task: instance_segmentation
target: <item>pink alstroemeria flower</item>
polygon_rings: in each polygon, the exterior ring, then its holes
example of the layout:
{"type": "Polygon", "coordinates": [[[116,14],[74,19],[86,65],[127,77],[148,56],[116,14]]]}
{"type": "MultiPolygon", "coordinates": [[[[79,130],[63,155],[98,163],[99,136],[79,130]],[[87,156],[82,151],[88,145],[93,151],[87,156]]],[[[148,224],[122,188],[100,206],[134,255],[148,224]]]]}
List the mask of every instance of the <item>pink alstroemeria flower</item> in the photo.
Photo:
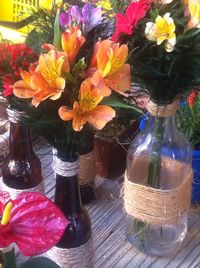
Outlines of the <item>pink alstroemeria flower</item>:
{"type": "Polygon", "coordinates": [[[65,229],[69,223],[63,214],[55,205],[55,204],[43,195],[38,193],[32,192],[25,192],[20,194],[15,200],[11,200],[9,194],[6,192],[0,192],[0,215],[2,216],[0,224],[0,248],[8,247],[11,243],[16,243],[23,255],[27,256],[31,256],[41,254],[45,252],[55,245],[59,241],[63,234],[65,229]]]}

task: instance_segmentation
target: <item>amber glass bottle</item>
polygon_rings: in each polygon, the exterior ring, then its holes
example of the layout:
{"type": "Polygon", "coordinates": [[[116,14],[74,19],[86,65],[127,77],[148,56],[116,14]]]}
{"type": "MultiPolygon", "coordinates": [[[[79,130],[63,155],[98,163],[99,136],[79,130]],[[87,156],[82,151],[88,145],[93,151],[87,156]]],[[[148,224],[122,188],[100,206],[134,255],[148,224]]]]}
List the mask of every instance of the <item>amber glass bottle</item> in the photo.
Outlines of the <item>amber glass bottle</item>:
{"type": "Polygon", "coordinates": [[[91,224],[89,216],[86,210],[83,208],[80,197],[80,193],[78,179],[77,175],[69,177],[60,176],[57,173],[56,178],[56,184],[55,203],[62,211],[67,218],[71,222],[66,229],[64,234],[57,246],[63,248],[73,248],[78,247],[86,243],[91,237],[91,224]]]}
{"type": "Polygon", "coordinates": [[[47,257],[51,258],[55,262],[62,268],[76,268],[80,267],[85,268],[92,268],[92,242],[91,223],[89,215],[82,205],[80,194],[79,180],[78,176],[79,164],[79,160],[77,155],[70,157],[64,158],[59,155],[59,149],[57,155],[54,159],[53,166],[56,174],[56,178],[55,203],[61,210],[69,221],[69,223],[61,239],[58,244],[47,252],[47,257]]]}
{"type": "Polygon", "coordinates": [[[39,160],[33,151],[30,135],[29,129],[25,128],[19,124],[11,122],[10,127],[10,138],[9,136],[10,151],[8,155],[5,159],[2,164],[3,188],[11,193],[11,197],[12,195],[16,195],[25,190],[43,192],[43,179],[41,169],[41,164],[39,160]]]}

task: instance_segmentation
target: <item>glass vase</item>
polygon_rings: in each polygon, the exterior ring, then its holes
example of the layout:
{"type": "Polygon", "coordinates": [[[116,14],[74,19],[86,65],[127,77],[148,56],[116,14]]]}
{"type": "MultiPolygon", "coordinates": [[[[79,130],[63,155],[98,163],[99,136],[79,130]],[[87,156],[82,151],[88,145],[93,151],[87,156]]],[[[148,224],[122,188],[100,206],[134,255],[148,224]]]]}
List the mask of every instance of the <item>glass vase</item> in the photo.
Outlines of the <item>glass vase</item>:
{"type": "Polygon", "coordinates": [[[178,107],[177,102],[167,105],[160,105],[150,102],[148,108],[148,119],[144,130],[139,133],[132,142],[128,151],[127,162],[127,170],[125,182],[125,193],[124,198],[127,215],[126,228],[126,236],[129,242],[141,251],[149,255],[162,256],[168,255],[177,251],[180,247],[187,233],[187,212],[189,207],[190,201],[192,174],[191,162],[192,156],[192,151],[188,142],[183,134],[177,129],[174,115],[178,107]]]}

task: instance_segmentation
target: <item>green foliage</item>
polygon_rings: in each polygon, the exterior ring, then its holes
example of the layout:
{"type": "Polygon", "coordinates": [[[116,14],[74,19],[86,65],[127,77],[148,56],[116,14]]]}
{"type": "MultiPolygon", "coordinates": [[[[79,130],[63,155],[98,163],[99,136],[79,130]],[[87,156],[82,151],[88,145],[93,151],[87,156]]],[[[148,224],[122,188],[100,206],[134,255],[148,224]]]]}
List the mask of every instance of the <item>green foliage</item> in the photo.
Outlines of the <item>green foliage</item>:
{"type": "Polygon", "coordinates": [[[134,112],[141,113],[143,112],[138,108],[125,102],[120,98],[116,95],[112,94],[114,95],[108,96],[110,97],[105,97],[101,103],[105,105],[108,105],[114,107],[120,108],[124,108],[134,110],[134,112]]]}
{"type": "Polygon", "coordinates": [[[193,148],[198,147],[199,149],[200,143],[200,97],[197,97],[193,107],[192,108],[188,105],[187,101],[180,107],[177,115],[177,119],[178,125],[182,131],[188,139],[193,147],[193,148]]]}
{"type": "Polygon", "coordinates": [[[135,29],[133,34],[128,41],[130,48],[133,51],[129,58],[129,63],[131,64],[133,71],[133,81],[141,84],[150,91],[151,97],[154,101],[162,103],[171,102],[177,95],[182,94],[200,83],[199,79],[200,75],[200,29],[187,29],[188,18],[184,15],[184,11],[182,1],[174,1],[168,5],[160,5],[152,7],[148,15],[138,25],[137,29],[135,29]],[[145,30],[146,22],[155,22],[155,18],[158,14],[162,16],[169,11],[176,25],[176,34],[177,40],[175,48],[172,52],[167,52],[164,46],[164,42],[160,45],[153,41],[148,40],[145,35],[145,30]]]}
{"type": "Polygon", "coordinates": [[[110,0],[111,6],[112,6],[112,10],[116,13],[117,12],[121,12],[125,10],[129,4],[130,2],[130,0],[110,0]]]}
{"type": "Polygon", "coordinates": [[[56,6],[51,12],[47,10],[39,8],[37,10],[33,10],[31,14],[31,15],[34,19],[34,20],[32,24],[34,28],[27,36],[26,40],[26,44],[30,47],[38,54],[41,52],[41,45],[45,43],[53,43],[54,37],[54,25],[56,14],[56,6]]]}
{"type": "Polygon", "coordinates": [[[54,43],[55,47],[59,50],[61,49],[61,36],[59,18],[60,20],[60,9],[58,9],[55,20],[54,27],[54,43]]]}

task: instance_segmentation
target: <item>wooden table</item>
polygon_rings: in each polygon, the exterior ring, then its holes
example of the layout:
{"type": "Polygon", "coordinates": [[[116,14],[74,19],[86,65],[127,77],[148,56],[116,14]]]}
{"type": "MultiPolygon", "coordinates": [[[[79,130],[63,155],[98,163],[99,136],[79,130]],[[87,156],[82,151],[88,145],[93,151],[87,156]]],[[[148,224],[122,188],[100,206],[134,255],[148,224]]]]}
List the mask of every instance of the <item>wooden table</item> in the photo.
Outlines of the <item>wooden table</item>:
{"type": "MultiPolygon", "coordinates": [[[[126,241],[124,233],[125,227],[125,213],[123,209],[123,201],[121,195],[121,193],[123,178],[113,181],[100,178],[97,178],[96,183],[96,200],[86,207],[90,215],[92,221],[92,225],[94,246],[94,268],[122,268],[126,267],[131,268],[145,268],[149,267],[158,268],[162,268],[166,267],[173,268],[200,268],[200,216],[191,212],[189,219],[189,228],[187,236],[180,252],[173,256],[162,258],[152,257],[141,253],[132,247],[130,243],[126,241]]],[[[43,165],[43,174],[45,178],[45,193],[49,198],[53,199],[55,188],[55,181],[53,171],[51,167],[52,157],[51,148],[47,146],[45,148],[41,148],[41,144],[37,143],[35,147],[37,153],[43,165]]]]}

